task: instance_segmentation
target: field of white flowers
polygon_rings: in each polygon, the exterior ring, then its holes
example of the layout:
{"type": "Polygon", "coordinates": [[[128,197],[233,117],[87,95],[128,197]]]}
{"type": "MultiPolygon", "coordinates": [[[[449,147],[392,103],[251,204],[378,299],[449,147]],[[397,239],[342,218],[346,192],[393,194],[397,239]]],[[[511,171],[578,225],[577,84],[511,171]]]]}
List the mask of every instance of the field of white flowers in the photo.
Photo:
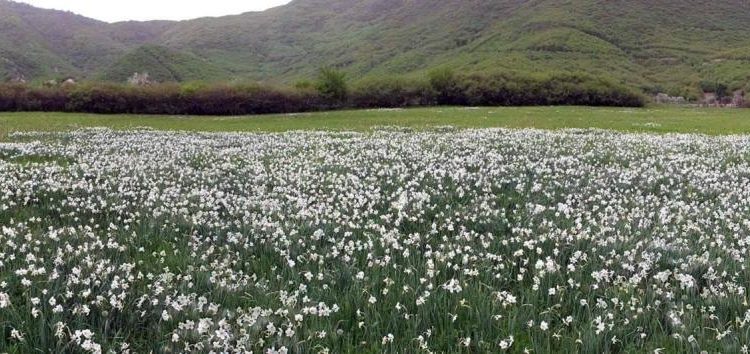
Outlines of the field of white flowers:
{"type": "Polygon", "coordinates": [[[481,130],[413,132],[387,129],[368,133],[202,134],[96,130],[50,134],[16,134],[13,143],[0,144],[0,353],[66,352],[95,353],[194,353],[493,352],[724,352],[745,353],[750,340],[750,306],[747,292],[750,237],[750,137],[709,137],[690,135],[632,135],[598,131],[481,130]]]}

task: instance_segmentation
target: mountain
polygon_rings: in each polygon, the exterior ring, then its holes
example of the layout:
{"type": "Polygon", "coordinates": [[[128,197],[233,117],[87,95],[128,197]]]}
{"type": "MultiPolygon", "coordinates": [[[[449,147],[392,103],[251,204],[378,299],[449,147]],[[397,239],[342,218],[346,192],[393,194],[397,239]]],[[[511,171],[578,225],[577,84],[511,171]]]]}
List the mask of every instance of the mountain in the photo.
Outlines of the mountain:
{"type": "Polygon", "coordinates": [[[156,45],[146,44],[135,48],[124,55],[114,63],[106,67],[97,79],[108,81],[120,82],[127,81],[136,72],[148,72],[151,79],[162,82],[205,81],[217,78],[224,78],[228,77],[228,72],[210,62],[206,59],[187,52],[183,52],[156,45]]]}
{"type": "Polygon", "coordinates": [[[36,8],[29,5],[0,0],[0,74],[7,76],[21,76],[31,78],[50,78],[62,76],[90,76],[118,60],[133,46],[154,41],[171,24],[165,22],[108,24],[66,12],[36,8]]]}
{"type": "Polygon", "coordinates": [[[42,79],[70,75],[80,78],[122,80],[136,71],[155,73],[161,80],[250,80],[289,82],[312,77],[321,66],[338,66],[355,79],[380,76],[417,74],[438,66],[468,71],[513,71],[522,72],[559,71],[584,72],[655,91],[678,93],[695,90],[701,82],[721,82],[738,89],[750,81],[750,4],[745,0],[718,0],[709,2],[694,0],[295,0],[286,5],[261,12],[177,22],[161,21],[108,24],[66,12],[40,9],[6,0],[0,0],[0,75],[42,79]]]}

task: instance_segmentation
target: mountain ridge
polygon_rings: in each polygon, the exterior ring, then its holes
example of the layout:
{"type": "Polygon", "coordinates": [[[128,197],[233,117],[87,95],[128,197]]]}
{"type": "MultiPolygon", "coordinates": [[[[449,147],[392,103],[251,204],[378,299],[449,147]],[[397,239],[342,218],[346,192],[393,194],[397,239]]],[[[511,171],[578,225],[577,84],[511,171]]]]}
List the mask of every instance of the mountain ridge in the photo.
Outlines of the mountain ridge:
{"type": "Polygon", "coordinates": [[[197,75],[182,75],[188,80],[232,80],[289,82],[312,77],[320,67],[331,66],[342,69],[353,79],[394,75],[417,75],[435,67],[451,67],[461,71],[578,72],[605,77],[650,91],[668,91],[675,94],[694,94],[703,82],[722,82],[734,88],[746,87],[750,79],[750,31],[745,24],[750,22],[750,5],[742,0],[724,0],[707,3],[694,0],[368,0],[297,0],[265,11],[181,21],[116,22],[112,24],[61,11],[40,9],[6,0],[0,0],[0,77],[20,76],[33,80],[69,75],[86,79],[108,78],[111,71],[151,71],[150,67],[127,66],[122,63],[149,62],[144,46],[154,46],[183,62],[180,70],[202,72],[197,75]],[[143,60],[132,55],[145,55],[143,60]],[[199,70],[202,65],[211,70],[199,70]]]}

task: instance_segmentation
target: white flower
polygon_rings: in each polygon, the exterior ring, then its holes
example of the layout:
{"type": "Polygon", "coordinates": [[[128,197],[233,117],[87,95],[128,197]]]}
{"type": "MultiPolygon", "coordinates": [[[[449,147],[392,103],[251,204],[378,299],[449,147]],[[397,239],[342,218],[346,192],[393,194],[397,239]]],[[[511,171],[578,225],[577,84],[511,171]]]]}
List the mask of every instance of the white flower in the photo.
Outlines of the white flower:
{"type": "Polygon", "coordinates": [[[510,349],[514,342],[514,338],[513,336],[509,336],[509,338],[501,340],[499,344],[499,345],[502,350],[505,350],[510,349]]]}
{"type": "Polygon", "coordinates": [[[690,275],[686,274],[675,274],[675,278],[680,282],[680,288],[683,289],[689,289],[694,287],[695,286],[695,282],[694,278],[690,275]]]}
{"type": "Polygon", "coordinates": [[[541,321],[539,326],[542,331],[547,331],[549,328],[549,326],[547,322],[545,321],[541,321]]]}
{"type": "Polygon", "coordinates": [[[471,338],[496,338],[497,351],[544,352],[538,343],[519,348],[502,328],[526,328],[583,345],[657,348],[661,330],[643,326],[643,318],[667,317],[670,333],[687,345],[717,341],[736,343],[738,352],[747,352],[742,336],[750,321],[750,310],[724,319],[716,301],[736,299],[747,307],[747,285],[742,276],[748,262],[750,136],[646,135],[583,130],[542,131],[538,130],[465,130],[408,132],[380,130],[364,133],[297,132],[268,134],[88,130],[62,134],[24,135],[16,142],[0,143],[0,186],[0,213],[11,213],[0,227],[0,322],[5,321],[9,343],[25,351],[39,341],[30,330],[48,320],[55,339],[72,351],[95,352],[120,348],[122,339],[98,338],[111,315],[132,323],[161,319],[161,332],[128,336],[129,345],[143,347],[145,339],[172,343],[176,352],[315,352],[333,352],[326,345],[332,341],[350,341],[364,352],[395,341],[390,322],[417,323],[400,333],[408,351],[445,352],[466,346],[494,350],[471,338]],[[477,312],[499,326],[459,333],[445,333],[444,319],[460,327],[477,312]],[[13,163],[15,156],[65,156],[66,163],[13,163]],[[687,321],[698,318],[717,330],[689,331],[687,321]],[[593,330],[607,342],[583,343],[583,332],[593,330]],[[365,303],[341,303],[361,295],[365,303]],[[549,304],[539,297],[563,297],[549,304]],[[339,313],[357,313],[343,321],[339,313]],[[538,317],[515,316],[520,311],[538,317]]]}
{"type": "Polygon", "coordinates": [[[12,339],[14,339],[18,341],[25,341],[24,335],[19,331],[15,329],[12,329],[10,334],[12,339]]]}
{"type": "Polygon", "coordinates": [[[462,288],[459,281],[455,279],[452,279],[442,285],[442,288],[450,293],[460,293],[462,290],[462,288]]]}

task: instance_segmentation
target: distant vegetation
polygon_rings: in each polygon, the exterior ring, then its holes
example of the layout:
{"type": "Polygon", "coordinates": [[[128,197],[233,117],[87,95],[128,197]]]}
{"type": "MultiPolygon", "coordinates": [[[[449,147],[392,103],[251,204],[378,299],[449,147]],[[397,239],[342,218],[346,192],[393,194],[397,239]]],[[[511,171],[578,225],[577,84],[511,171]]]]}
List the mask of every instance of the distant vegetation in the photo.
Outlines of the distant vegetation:
{"type": "Polygon", "coordinates": [[[323,69],[315,82],[303,82],[293,87],[283,87],[254,84],[207,84],[203,83],[135,85],[104,83],[88,83],[50,87],[16,84],[0,86],[0,111],[52,111],[102,113],[230,115],[302,112],[346,108],[407,107],[441,105],[480,106],[556,105],[624,106],[638,107],[646,104],[643,96],[628,88],[605,80],[584,76],[565,74],[530,76],[504,73],[494,74],[456,74],[446,68],[431,73],[428,79],[379,78],[357,82],[350,88],[343,73],[334,69],[323,69]]]}
{"type": "Polygon", "coordinates": [[[354,86],[362,79],[378,79],[384,76],[423,75],[437,67],[450,67],[458,72],[513,71],[523,74],[584,73],[637,88],[649,94],[663,93],[695,100],[702,98],[703,81],[725,85],[729,95],[734,90],[750,91],[750,16],[746,0],[692,1],[677,0],[641,1],[581,0],[570,1],[467,0],[422,1],[392,0],[296,0],[285,6],[259,13],[177,22],[160,21],[107,24],[65,12],[38,9],[26,5],[0,0],[0,79],[22,79],[33,83],[72,75],[77,81],[96,80],[124,82],[135,72],[147,72],[158,81],[264,82],[289,85],[302,79],[314,77],[319,67],[329,65],[344,70],[354,86]]]}
{"type": "Polygon", "coordinates": [[[123,84],[93,83],[69,87],[46,88],[21,85],[8,85],[0,87],[0,111],[45,111],[78,112],[111,114],[116,113],[153,114],[232,115],[297,112],[324,109],[328,108],[321,100],[320,95],[314,91],[251,85],[227,85],[157,84],[145,86],[132,86],[123,84]]]}
{"type": "Polygon", "coordinates": [[[346,80],[346,74],[333,68],[324,68],[320,70],[317,82],[315,86],[319,95],[326,101],[341,104],[345,103],[348,97],[348,86],[346,80]]]}
{"type": "Polygon", "coordinates": [[[147,45],[138,48],[127,54],[101,73],[97,78],[104,81],[125,83],[134,73],[147,71],[152,79],[159,82],[209,81],[219,77],[226,77],[227,73],[204,59],[197,56],[154,45],[147,45]]]}

